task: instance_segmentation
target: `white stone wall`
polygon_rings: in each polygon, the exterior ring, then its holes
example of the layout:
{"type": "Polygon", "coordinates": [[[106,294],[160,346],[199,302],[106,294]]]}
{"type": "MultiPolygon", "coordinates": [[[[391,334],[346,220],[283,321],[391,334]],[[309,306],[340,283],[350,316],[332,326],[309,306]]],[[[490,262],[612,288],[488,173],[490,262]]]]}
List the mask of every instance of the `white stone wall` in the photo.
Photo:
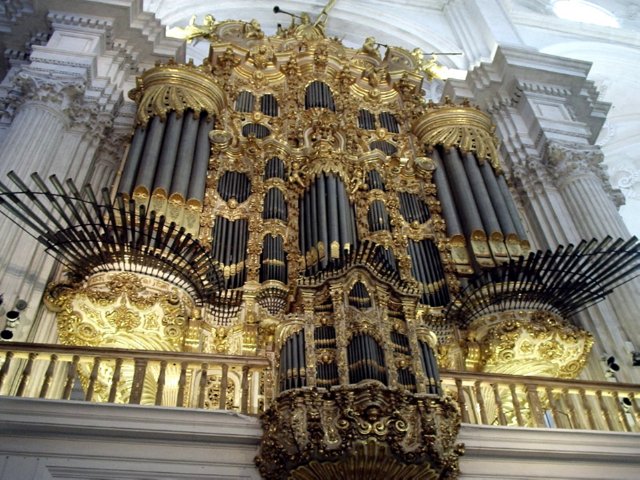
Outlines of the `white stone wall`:
{"type": "MultiPolygon", "coordinates": [[[[258,419],[229,412],[67,402],[3,397],[0,403],[0,480],[39,480],[62,479],[102,480],[107,479],[134,480],[259,479],[259,475],[253,463],[261,436],[258,419]]],[[[465,444],[466,452],[461,458],[461,479],[599,479],[634,480],[640,470],[640,443],[636,434],[463,425],[458,440],[465,444]]]]}

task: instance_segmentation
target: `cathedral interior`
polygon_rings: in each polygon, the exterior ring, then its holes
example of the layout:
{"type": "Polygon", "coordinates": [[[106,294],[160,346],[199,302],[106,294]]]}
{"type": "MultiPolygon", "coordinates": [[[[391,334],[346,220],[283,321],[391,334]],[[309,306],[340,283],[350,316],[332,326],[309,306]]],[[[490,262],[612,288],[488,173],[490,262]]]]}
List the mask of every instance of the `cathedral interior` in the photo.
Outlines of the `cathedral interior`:
{"type": "Polygon", "coordinates": [[[0,354],[0,432],[9,440],[0,450],[0,479],[120,478],[413,479],[478,478],[634,478],[640,466],[640,341],[637,314],[640,243],[631,232],[637,228],[635,134],[637,100],[618,95],[637,79],[616,79],[615,55],[638,46],[635,11],[619,2],[470,0],[377,2],[339,0],[272,4],[141,1],[10,1],[1,13],[0,36],[5,55],[0,93],[0,207],[2,228],[0,354]],[[564,40],[543,46],[541,29],[564,40]],[[610,45],[586,51],[599,40],[610,45]]]}

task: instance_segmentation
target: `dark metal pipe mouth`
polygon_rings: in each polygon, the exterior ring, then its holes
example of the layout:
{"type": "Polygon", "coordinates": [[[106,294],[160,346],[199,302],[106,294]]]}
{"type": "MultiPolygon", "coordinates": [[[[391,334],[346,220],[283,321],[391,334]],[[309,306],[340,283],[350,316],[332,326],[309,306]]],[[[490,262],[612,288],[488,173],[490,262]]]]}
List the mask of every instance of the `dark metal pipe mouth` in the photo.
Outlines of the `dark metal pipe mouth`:
{"type": "Polygon", "coordinates": [[[12,339],[14,335],[12,331],[8,329],[5,329],[0,332],[0,338],[4,340],[8,340],[12,339]]]}

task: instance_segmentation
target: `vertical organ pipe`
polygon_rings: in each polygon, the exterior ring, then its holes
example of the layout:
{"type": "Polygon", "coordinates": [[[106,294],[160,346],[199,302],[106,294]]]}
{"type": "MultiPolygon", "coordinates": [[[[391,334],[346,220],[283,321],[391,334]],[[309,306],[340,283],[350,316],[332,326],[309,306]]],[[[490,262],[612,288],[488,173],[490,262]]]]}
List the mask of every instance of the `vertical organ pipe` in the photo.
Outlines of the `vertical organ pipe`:
{"type": "Polygon", "coordinates": [[[476,230],[483,230],[483,226],[478,208],[475,202],[469,182],[464,170],[461,159],[456,148],[452,146],[446,153],[444,163],[456,202],[461,214],[462,223],[465,234],[469,235],[476,230]]]}
{"type": "Polygon", "coordinates": [[[500,225],[496,214],[488,191],[479,168],[477,159],[474,154],[467,152],[463,157],[462,161],[469,181],[470,186],[484,226],[484,231],[489,233],[500,232],[500,225]]]}
{"type": "Polygon", "coordinates": [[[134,187],[143,186],[151,190],[159,155],[161,148],[165,125],[158,116],[154,116],[150,123],[149,131],[147,134],[141,160],[137,173],[134,187]]]}
{"type": "MultiPolygon", "coordinates": [[[[339,223],[340,247],[341,250],[348,250],[347,245],[351,243],[348,233],[348,226],[350,222],[349,214],[350,212],[346,190],[342,181],[337,181],[338,193],[338,201],[339,223]]],[[[350,244],[350,248],[354,247],[350,244]]]]}
{"type": "Polygon", "coordinates": [[[329,237],[330,246],[328,248],[332,259],[336,259],[340,257],[340,248],[338,224],[339,218],[337,198],[337,191],[336,178],[331,174],[326,175],[327,180],[328,200],[328,207],[329,237]],[[337,248],[334,248],[334,242],[338,244],[337,248]]]}
{"type": "Polygon", "coordinates": [[[135,178],[140,162],[148,130],[141,126],[138,126],[134,133],[120,180],[119,191],[129,194],[132,192],[135,178]]]}
{"type": "Polygon", "coordinates": [[[173,111],[168,114],[167,120],[158,167],[151,190],[161,188],[168,193],[171,186],[172,177],[174,173],[177,152],[179,144],[183,118],[177,118],[177,112],[173,111]]]}
{"type": "Polygon", "coordinates": [[[323,173],[317,177],[318,188],[317,186],[318,221],[321,226],[320,231],[320,240],[322,243],[322,255],[320,256],[320,260],[322,268],[326,268],[329,257],[329,237],[327,217],[326,190],[325,174],[323,173]]]}
{"type": "Polygon", "coordinates": [[[194,161],[189,185],[188,198],[197,200],[203,203],[210,153],[210,145],[208,136],[209,132],[213,127],[213,119],[208,120],[206,112],[202,114],[199,125],[194,156],[194,161]]]}
{"type": "Polygon", "coordinates": [[[193,111],[187,110],[184,115],[183,125],[178,152],[177,163],[171,188],[172,193],[178,193],[184,197],[187,195],[193,162],[196,140],[198,132],[199,119],[195,117],[193,111]]]}
{"type": "Polygon", "coordinates": [[[501,230],[505,235],[516,234],[516,230],[505,201],[503,199],[498,182],[491,166],[489,162],[485,162],[479,167],[489,196],[493,205],[500,224],[501,230]]]}
{"type": "Polygon", "coordinates": [[[520,217],[514,201],[508,186],[505,179],[504,175],[500,175],[497,179],[500,190],[502,193],[502,197],[508,209],[515,228],[520,239],[526,239],[526,234],[522,225],[520,217]]]}
{"type": "Polygon", "coordinates": [[[449,184],[442,160],[437,149],[433,149],[430,155],[436,166],[433,176],[434,181],[436,185],[442,211],[446,223],[448,236],[462,234],[463,230],[459,219],[454,200],[449,184]]]}

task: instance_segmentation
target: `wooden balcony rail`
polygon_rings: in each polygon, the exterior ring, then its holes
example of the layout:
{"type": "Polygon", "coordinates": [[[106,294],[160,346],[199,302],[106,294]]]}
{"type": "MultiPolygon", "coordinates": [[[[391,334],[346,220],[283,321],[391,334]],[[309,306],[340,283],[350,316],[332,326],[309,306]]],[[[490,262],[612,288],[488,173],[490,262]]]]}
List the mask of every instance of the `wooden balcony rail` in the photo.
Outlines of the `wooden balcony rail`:
{"type": "Polygon", "coordinates": [[[82,347],[41,344],[17,343],[0,344],[0,395],[54,399],[196,408],[233,410],[247,414],[257,414],[265,409],[272,394],[271,364],[265,357],[205,354],[82,347]]]}
{"type": "Polygon", "coordinates": [[[611,382],[596,382],[576,380],[563,380],[540,377],[529,377],[446,371],[441,373],[443,391],[450,394],[459,403],[463,423],[524,427],[579,429],[630,432],[640,432],[640,385],[611,382]]]}

